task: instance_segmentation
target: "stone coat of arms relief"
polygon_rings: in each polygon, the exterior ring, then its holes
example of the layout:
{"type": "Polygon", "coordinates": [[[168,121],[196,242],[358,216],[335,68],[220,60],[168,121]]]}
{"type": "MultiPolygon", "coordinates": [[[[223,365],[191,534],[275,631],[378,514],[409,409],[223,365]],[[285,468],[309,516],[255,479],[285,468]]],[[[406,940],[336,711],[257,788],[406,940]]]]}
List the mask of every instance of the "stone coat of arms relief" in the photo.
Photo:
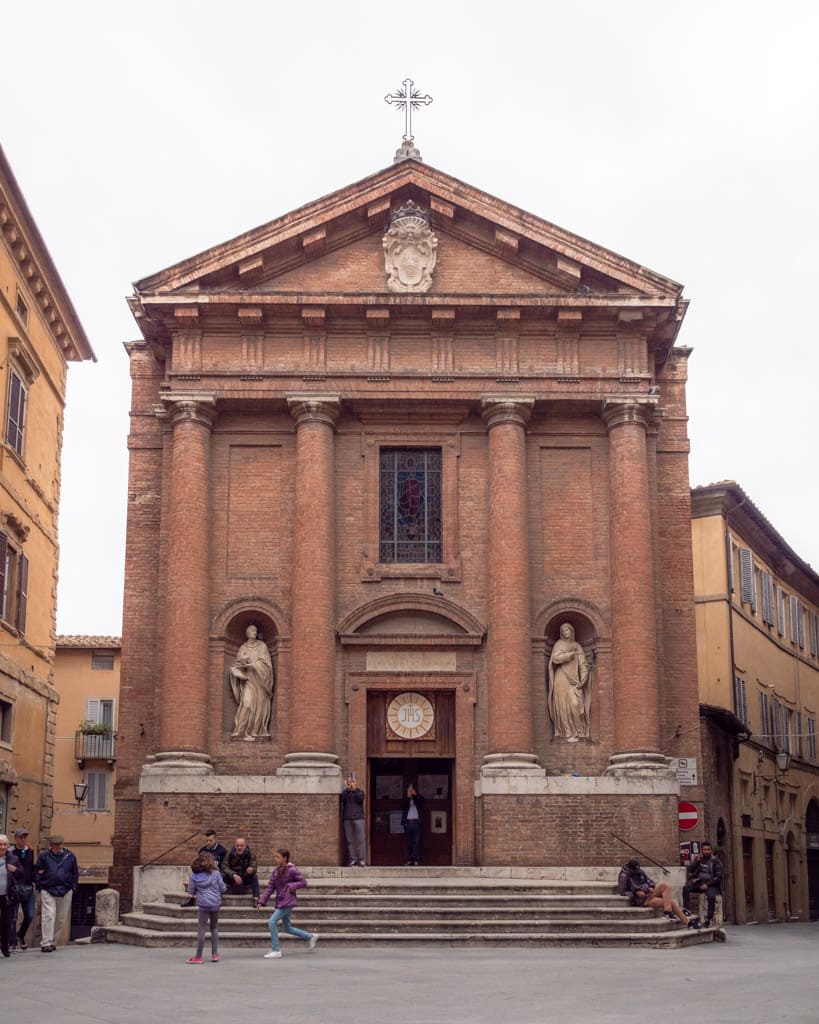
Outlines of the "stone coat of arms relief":
{"type": "Polygon", "coordinates": [[[428,212],[410,200],[392,214],[389,227],[382,241],[385,257],[385,268],[388,289],[394,292],[425,292],[430,289],[436,260],[438,240],[431,230],[428,212]]]}

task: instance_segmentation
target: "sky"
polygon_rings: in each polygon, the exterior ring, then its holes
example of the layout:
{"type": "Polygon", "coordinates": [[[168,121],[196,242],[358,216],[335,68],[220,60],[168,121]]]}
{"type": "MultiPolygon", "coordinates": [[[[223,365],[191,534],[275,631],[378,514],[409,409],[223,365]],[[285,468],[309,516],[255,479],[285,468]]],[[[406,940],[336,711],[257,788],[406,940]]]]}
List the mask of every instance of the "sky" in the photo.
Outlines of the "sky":
{"type": "Polygon", "coordinates": [[[819,231],[819,82],[815,54],[819,6],[809,1],[690,0],[686,3],[526,0],[386,4],[382,2],[266,2],[41,0],[6,5],[0,15],[0,140],[99,360],[70,367],[63,451],[58,632],[119,635],[124,571],[129,380],[123,342],[140,336],[125,301],[133,282],[388,166],[403,134],[403,116],[383,101],[408,77],[435,101],[417,114],[413,133],[426,163],[683,284],[691,305],[677,342],[692,347],[688,395],[692,485],[734,478],[801,558],[819,569],[816,321],[811,293],[819,231]]]}

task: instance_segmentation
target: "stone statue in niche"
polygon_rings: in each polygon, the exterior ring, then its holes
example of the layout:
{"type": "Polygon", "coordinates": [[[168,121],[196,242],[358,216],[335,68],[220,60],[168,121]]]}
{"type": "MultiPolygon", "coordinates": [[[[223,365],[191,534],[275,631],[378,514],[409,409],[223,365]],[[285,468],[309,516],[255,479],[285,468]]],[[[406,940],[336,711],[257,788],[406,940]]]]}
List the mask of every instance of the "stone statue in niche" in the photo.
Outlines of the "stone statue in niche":
{"type": "Polygon", "coordinates": [[[430,228],[429,213],[410,199],[392,215],[389,228],[382,240],[385,257],[385,270],[387,277],[387,287],[394,292],[427,292],[432,284],[432,274],[436,263],[438,240],[430,228]]]}
{"type": "Polygon", "coordinates": [[[237,704],[232,737],[252,741],[258,738],[268,738],[272,700],[275,682],[271,655],[266,643],[258,637],[258,628],[252,623],[246,630],[246,640],[241,646],[229,671],[231,691],[237,704]]]}
{"type": "Polygon", "coordinates": [[[554,730],[554,737],[573,743],[590,736],[590,668],[581,645],[575,641],[574,629],[570,623],[563,623],[560,627],[560,635],[551,653],[548,666],[548,706],[554,730]]]}

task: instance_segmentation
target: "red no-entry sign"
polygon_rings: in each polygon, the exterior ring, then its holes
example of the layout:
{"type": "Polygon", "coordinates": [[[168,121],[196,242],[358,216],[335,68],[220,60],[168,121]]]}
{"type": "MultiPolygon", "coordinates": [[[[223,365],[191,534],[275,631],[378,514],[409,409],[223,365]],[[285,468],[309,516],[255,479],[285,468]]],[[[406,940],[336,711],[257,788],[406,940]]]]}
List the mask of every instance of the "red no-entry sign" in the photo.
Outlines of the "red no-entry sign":
{"type": "Polygon", "coordinates": [[[686,831],[694,829],[698,825],[699,819],[699,815],[697,807],[692,803],[685,801],[680,801],[678,805],[678,818],[680,831],[686,831]]]}

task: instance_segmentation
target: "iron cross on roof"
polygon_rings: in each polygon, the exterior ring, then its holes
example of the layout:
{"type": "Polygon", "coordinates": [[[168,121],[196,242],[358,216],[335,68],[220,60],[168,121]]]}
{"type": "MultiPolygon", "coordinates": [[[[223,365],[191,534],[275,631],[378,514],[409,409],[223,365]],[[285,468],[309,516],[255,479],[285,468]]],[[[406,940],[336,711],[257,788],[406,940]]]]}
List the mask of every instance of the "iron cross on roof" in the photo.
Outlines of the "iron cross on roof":
{"type": "Polygon", "coordinates": [[[433,101],[431,96],[425,94],[421,96],[419,90],[413,88],[414,83],[411,79],[405,79],[402,83],[403,89],[397,93],[385,95],[385,101],[389,104],[394,105],[400,110],[405,110],[405,132],[402,138],[407,141],[413,141],[411,119],[412,111],[419,109],[422,105],[427,106],[433,101]]]}

